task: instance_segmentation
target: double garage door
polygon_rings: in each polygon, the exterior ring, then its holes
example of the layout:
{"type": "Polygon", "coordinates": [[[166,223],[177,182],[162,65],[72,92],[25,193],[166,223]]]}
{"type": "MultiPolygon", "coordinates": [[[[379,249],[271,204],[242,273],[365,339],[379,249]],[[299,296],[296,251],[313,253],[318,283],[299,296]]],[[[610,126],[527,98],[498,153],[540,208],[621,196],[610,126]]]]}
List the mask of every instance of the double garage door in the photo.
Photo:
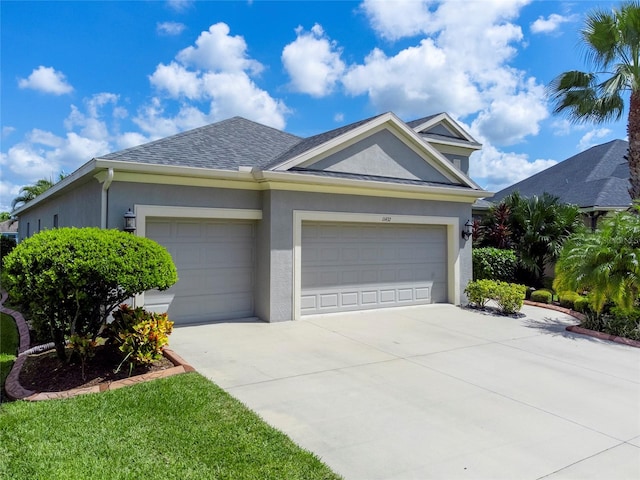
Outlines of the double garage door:
{"type": "MultiPolygon", "coordinates": [[[[300,306],[302,315],[430,303],[447,301],[447,275],[446,226],[365,224],[302,222],[301,293],[300,306]]],[[[254,221],[198,219],[146,218],[146,236],[166,247],[171,254],[178,270],[179,281],[170,289],[164,292],[149,291],[145,295],[145,305],[161,304],[170,297],[169,316],[177,324],[198,323],[255,316],[254,301],[256,286],[256,225],[254,221]]]]}
{"type": "Polygon", "coordinates": [[[447,301],[447,271],[446,226],[325,223],[304,223],[302,228],[301,305],[301,315],[431,303],[447,301]]]}

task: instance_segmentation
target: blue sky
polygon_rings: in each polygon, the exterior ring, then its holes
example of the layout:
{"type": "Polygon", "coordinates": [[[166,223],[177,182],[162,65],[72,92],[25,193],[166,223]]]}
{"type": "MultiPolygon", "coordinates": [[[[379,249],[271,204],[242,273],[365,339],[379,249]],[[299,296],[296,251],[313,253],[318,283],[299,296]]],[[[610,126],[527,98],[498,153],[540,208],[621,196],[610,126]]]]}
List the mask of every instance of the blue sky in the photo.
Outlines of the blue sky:
{"type": "Polygon", "coordinates": [[[559,72],[586,68],[577,37],[586,11],[617,5],[611,2],[506,0],[396,1],[201,1],[19,2],[1,1],[1,145],[0,210],[7,210],[23,185],[71,171],[97,156],[238,115],[305,137],[390,110],[406,121],[446,110],[485,146],[471,159],[471,177],[483,187],[494,192],[598,143],[626,137],[626,122],[597,125],[571,125],[562,117],[552,116],[544,88],[559,72]]]}

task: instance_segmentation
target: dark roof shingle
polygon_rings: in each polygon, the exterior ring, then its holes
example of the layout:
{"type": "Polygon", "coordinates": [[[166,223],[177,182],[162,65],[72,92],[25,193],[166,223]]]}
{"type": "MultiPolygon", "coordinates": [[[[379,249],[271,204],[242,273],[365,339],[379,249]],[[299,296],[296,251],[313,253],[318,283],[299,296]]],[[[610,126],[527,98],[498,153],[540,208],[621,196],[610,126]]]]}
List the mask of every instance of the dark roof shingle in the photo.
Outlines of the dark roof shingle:
{"type": "Polygon", "coordinates": [[[548,193],[558,197],[561,202],[575,204],[582,208],[603,207],[623,208],[631,204],[631,199],[628,191],[630,174],[626,156],[628,149],[628,142],[621,140],[615,140],[591,148],[496,193],[492,199],[495,204],[514,191],[519,191],[521,195],[526,197],[548,193]]]}
{"type": "Polygon", "coordinates": [[[223,121],[184,132],[148,143],[109,154],[101,157],[105,159],[139,163],[182,166],[230,170],[237,170],[239,166],[263,167],[279,155],[301,141],[300,137],[239,117],[234,117],[223,121]]]}

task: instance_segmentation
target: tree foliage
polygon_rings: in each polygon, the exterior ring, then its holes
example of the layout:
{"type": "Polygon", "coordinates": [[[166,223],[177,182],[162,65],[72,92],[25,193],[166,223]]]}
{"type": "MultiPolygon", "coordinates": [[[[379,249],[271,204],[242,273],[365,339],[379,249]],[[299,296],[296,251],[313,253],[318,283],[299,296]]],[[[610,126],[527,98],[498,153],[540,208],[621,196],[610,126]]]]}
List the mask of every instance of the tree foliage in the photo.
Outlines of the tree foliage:
{"type": "Polygon", "coordinates": [[[53,180],[44,178],[39,180],[32,185],[27,185],[22,187],[19,192],[19,195],[13,199],[12,204],[12,208],[15,210],[17,207],[27,203],[51,188],[54,184],[53,180]]]}
{"type": "Polygon", "coordinates": [[[564,246],[556,266],[556,276],[553,287],[557,290],[585,290],[589,292],[588,298],[591,306],[596,313],[601,313],[606,303],[610,301],[624,311],[631,311],[640,293],[640,216],[627,212],[622,212],[603,220],[599,229],[594,232],[580,234],[571,238],[564,246]]]}
{"type": "Polygon", "coordinates": [[[477,247],[511,248],[516,254],[520,270],[537,286],[542,286],[545,268],[556,260],[564,243],[573,233],[583,230],[584,226],[578,207],[571,205],[560,203],[558,198],[547,193],[540,196],[522,197],[518,192],[514,192],[492,208],[483,221],[480,231],[480,237],[476,243],[477,247]]]}
{"type": "Polygon", "coordinates": [[[554,113],[566,113],[572,121],[601,123],[622,118],[625,108],[626,98],[629,97],[629,109],[627,125],[629,140],[630,193],[633,199],[640,197],[640,1],[625,1],[617,8],[610,11],[599,9],[594,10],[586,16],[583,27],[580,32],[581,42],[585,49],[586,60],[593,67],[591,72],[575,71],[568,71],[561,74],[552,81],[549,86],[550,96],[555,105],[554,113]]]}
{"type": "Polygon", "coordinates": [[[150,289],[167,289],[177,281],[177,272],[170,255],[165,248],[151,240],[115,230],[104,230],[96,228],[62,228],[41,232],[21,242],[4,260],[4,273],[7,290],[13,299],[26,309],[31,319],[42,328],[47,328],[61,360],[65,359],[64,344],[69,336],[76,334],[95,339],[113,309],[129,298],[150,289]]]}

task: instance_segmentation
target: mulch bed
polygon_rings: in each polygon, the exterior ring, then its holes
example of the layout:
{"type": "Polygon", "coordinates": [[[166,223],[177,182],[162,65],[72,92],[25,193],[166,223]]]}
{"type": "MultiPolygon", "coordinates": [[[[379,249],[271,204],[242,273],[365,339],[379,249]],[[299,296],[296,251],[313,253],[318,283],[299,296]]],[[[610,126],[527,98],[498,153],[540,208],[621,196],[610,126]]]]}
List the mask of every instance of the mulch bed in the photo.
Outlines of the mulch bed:
{"type": "Polygon", "coordinates": [[[20,372],[20,382],[24,388],[38,392],[46,392],[63,391],[81,387],[88,387],[111,381],[125,379],[132,376],[168,369],[175,366],[170,360],[164,357],[148,366],[139,366],[130,371],[128,363],[123,364],[118,372],[115,372],[123,359],[117,350],[112,347],[98,346],[94,357],[88,360],[85,369],[85,375],[83,379],[80,359],[74,358],[68,363],[61,362],[54,351],[49,351],[28,356],[20,372]]]}

